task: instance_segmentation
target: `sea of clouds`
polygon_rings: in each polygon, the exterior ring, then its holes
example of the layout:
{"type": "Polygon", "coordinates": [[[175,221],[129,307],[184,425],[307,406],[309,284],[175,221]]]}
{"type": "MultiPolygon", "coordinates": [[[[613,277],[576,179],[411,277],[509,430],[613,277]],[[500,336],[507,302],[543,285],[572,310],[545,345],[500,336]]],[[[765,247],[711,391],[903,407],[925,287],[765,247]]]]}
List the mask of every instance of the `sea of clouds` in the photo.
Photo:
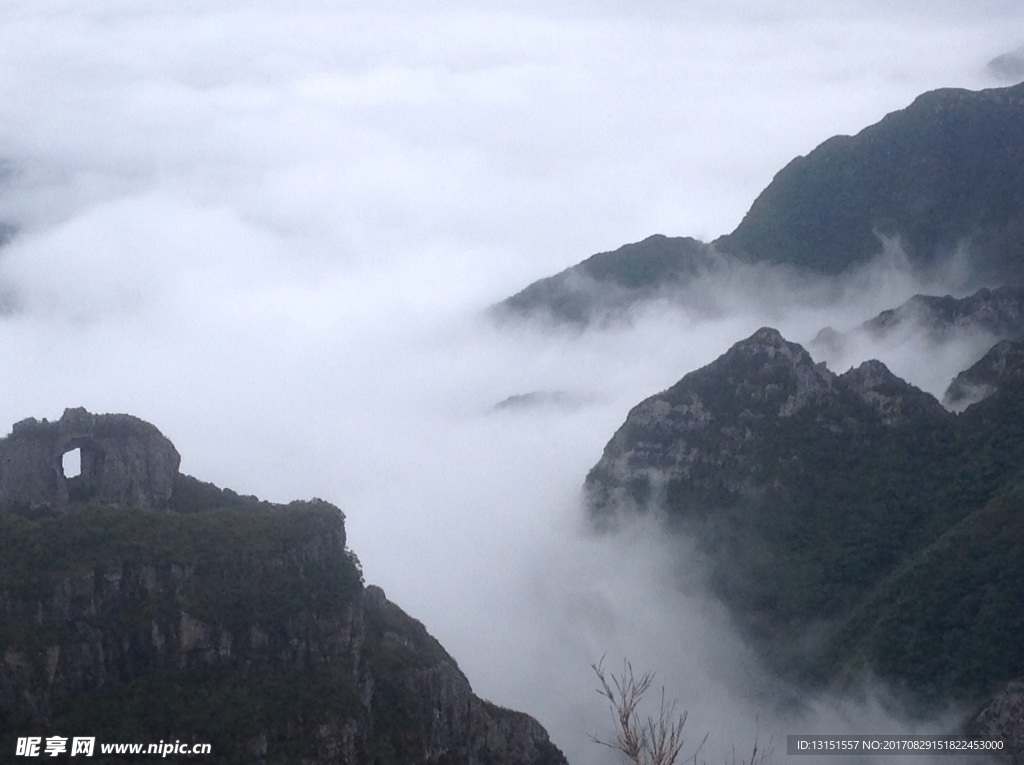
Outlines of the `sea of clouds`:
{"type": "MultiPolygon", "coordinates": [[[[650,305],[624,324],[582,333],[532,325],[496,327],[483,316],[486,306],[591,254],[657,233],[713,238],[732,229],[778,168],[835,133],[854,133],[931,88],[1000,86],[985,63],[1020,46],[1024,8],[1017,2],[810,3],[522,2],[340,4],[316,1],[178,2],[40,0],[0,6],[0,219],[16,232],[0,251],[0,423],[59,415],[68,406],[135,414],[159,426],[182,452],[184,472],[277,502],[319,495],[343,508],[367,578],[426,625],[456,658],[481,696],[535,714],[576,764],[611,756],[588,740],[609,726],[589,665],[606,655],[612,668],[626,655],[688,708],[695,744],[707,730],[710,763],[769,738],[797,732],[887,732],[879,703],[808,699],[798,711],[774,708],[780,695],[702,588],[699,569],[645,528],[612,540],[591,537],[579,509],[579,486],[629,409],[767,323],[806,343],[826,324],[845,330],[920,291],[945,287],[915,282],[892,257],[827,289],[753,272],[706,284],[729,309],[710,319],[671,305],[650,305]],[[533,406],[493,409],[509,395],[557,392],[533,406]]],[[[838,371],[873,355],[933,394],[984,350],[973,337],[938,354],[910,336],[879,345],[862,341],[828,362],[838,371]]]]}

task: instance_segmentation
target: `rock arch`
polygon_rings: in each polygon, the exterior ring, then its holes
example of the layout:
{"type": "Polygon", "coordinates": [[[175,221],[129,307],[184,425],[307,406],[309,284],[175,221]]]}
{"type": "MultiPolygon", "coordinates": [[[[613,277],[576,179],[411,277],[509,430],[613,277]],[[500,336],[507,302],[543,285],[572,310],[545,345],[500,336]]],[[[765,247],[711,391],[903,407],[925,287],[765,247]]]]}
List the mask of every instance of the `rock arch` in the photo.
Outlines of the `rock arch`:
{"type": "Polygon", "coordinates": [[[97,440],[89,436],[72,436],[59,444],[60,475],[64,485],[60,489],[61,495],[66,497],[69,502],[87,502],[96,495],[103,481],[103,468],[106,457],[105,452],[97,440]],[[75,449],[79,450],[80,468],[78,476],[68,476],[63,467],[63,456],[75,449]]]}
{"type": "Polygon", "coordinates": [[[181,458],[171,442],[153,425],[126,414],[92,414],[83,409],[67,409],[59,421],[27,419],[15,424],[10,435],[0,440],[0,512],[14,511],[31,514],[66,511],[77,504],[88,503],[149,509],[165,509],[170,499],[181,458]],[[80,475],[70,478],[64,475],[63,456],[76,448],[80,451],[81,465],[80,475]]]}

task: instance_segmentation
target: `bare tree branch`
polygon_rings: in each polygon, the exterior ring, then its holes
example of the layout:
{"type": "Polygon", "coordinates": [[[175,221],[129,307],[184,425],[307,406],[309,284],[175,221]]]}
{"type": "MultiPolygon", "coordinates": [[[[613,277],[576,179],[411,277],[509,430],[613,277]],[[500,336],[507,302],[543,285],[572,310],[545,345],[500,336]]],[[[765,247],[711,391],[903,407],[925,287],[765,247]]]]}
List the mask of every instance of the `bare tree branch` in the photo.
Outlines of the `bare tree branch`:
{"type": "MultiPolygon", "coordinates": [[[[653,682],[654,674],[647,672],[637,677],[630,662],[624,659],[622,673],[618,675],[606,671],[603,658],[591,667],[600,682],[596,692],[608,701],[616,730],[615,740],[607,741],[591,736],[591,741],[621,752],[633,765],[675,765],[684,744],[683,732],[688,712],[677,713],[677,701],[668,702],[662,686],[660,710],[657,719],[649,716],[641,720],[638,711],[640,701],[653,682]]],[[[708,738],[706,734],[690,759],[696,764],[697,754],[708,738]]]]}

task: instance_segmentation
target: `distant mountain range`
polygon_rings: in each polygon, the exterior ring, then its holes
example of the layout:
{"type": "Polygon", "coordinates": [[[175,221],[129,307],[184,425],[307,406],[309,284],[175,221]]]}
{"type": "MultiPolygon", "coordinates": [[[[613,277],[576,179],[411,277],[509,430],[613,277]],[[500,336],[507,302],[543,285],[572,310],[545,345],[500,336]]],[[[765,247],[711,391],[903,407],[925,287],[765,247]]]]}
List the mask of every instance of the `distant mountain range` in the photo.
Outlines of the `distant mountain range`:
{"type": "Polygon", "coordinates": [[[722,357],[633,408],[586,479],[585,492],[591,521],[606,530],[637,513],[662,512],[670,529],[696,539],[709,562],[712,586],[772,666],[783,675],[813,686],[841,686],[865,669],[918,701],[940,705],[953,698],[977,702],[1024,673],[1024,615],[1018,606],[1024,590],[1024,345],[1008,341],[999,345],[961,381],[986,385],[986,397],[957,416],[874,360],[838,376],[767,327],[731,347],[722,357]]]}
{"type": "Polygon", "coordinates": [[[707,244],[694,239],[656,236],[590,258],[554,276],[540,280],[495,306],[498,317],[537,315],[581,325],[615,315],[644,300],[671,295],[684,302],[692,297],[683,289],[697,275],[738,262],[789,267],[815,274],[834,275],[867,263],[882,252],[886,239],[899,244],[913,267],[927,275],[957,256],[966,272],[965,284],[975,286],[1024,285],[1024,83],[1015,86],[977,91],[946,89],[929,92],[854,136],[835,136],[783,168],[755,201],[735,231],[707,244]]]}
{"type": "MultiPolygon", "coordinates": [[[[597,256],[529,286],[493,307],[497,318],[535,317],[581,327],[616,320],[638,306],[663,299],[700,311],[709,276],[776,273],[830,282],[890,251],[900,251],[917,275],[936,278],[955,264],[966,297],[918,295],[844,333],[826,327],[811,344],[835,351],[857,333],[880,339],[905,333],[940,343],[963,333],[992,346],[982,359],[955,377],[941,403],[871,360],[838,376],[774,329],[764,328],[664,391],[642,401],[630,411],[583,483],[588,518],[609,533],[639,514],[658,513],[671,533],[695,542],[713,590],[772,669],[802,688],[846,689],[866,676],[879,679],[916,709],[942,709],[952,701],[977,705],[971,729],[1024,739],[1024,614],[1024,370],[1024,84],[975,92],[949,89],[930,92],[854,136],[836,136],[783,168],[755,201],[736,230],[710,243],[658,235],[597,256]]],[[[991,65],[1013,68],[1008,57],[991,65]]]]}
{"type": "Polygon", "coordinates": [[[813,350],[834,353],[841,352],[851,340],[863,335],[878,340],[894,337],[920,336],[933,343],[941,343],[960,333],[966,333],[988,339],[990,343],[1006,340],[1024,341],[1024,287],[1003,286],[992,289],[984,288],[963,298],[949,296],[915,295],[898,307],[886,310],[849,331],[840,332],[830,327],[823,328],[808,345],[813,350]]]}
{"type": "Polygon", "coordinates": [[[499,317],[540,315],[561,322],[585,326],[592,321],[619,315],[638,303],[662,296],[673,296],[684,290],[696,276],[718,270],[723,263],[707,244],[691,238],[654,235],[638,243],[624,245],[615,251],[596,254],[577,265],[534,283],[495,306],[495,312],[499,317]]]}
{"type": "Polygon", "coordinates": [[[843,334],[827,328],[813,342],[835,346],[857,331],[878,338],[906,330],[940,341],[965,330],[996,343],[984,357],[950,383],[943,405],[872,360],[839,376],[767,327],[733,346],[722,357],[633,408],[586,479],[584,488],[590,520],[605,530],[638,513],[662,512],[670,529],[699,541],[715,590],[776,671],[804,684],[842,686],[865,669],[922,703],[941,705],[953,698],[978,702],[1024,674],[1023,619],[1015,608],[1024,590],[1024,318],[1024,84],[975,92],[947,89],[927,93],[855,136],[836,136],[783,168],[755,201],[736,230],[710,243],[658,235],[599,255],[533,284],[494,307],[497,318],[534,317],[580,326],[616,319],[641,304],[663,299],[701,308],[700,277],[752,266],[829,279],[869,263],[888,246],[898,246],[912,270],[932,277],[954,262],[973,293],[964,297],[919,295],[843,334]]]}
{"type": "Polygon", "coordinates": [[[927,269],[964,246],[978,282],[1019,283],[1024,275],[1024,85],[974,92],[955,89],[936,90],[920,96],[909,107],[891,114],[852,137],[834,136],[806,156],[792,160],[760,195],[735,231],[715,241],[717,249],[751,260],[791,264],[823,273],[836,274],[856,264],[865,263],[880,251],[879,237],[897,237],[913,264],[927,269]]]}
{"type": "Polygon", "coordinates": [[[876,336],[885,336],[915,323],[925,328],[929,333],[940,338],[954,330],[968,328],[986,332],[999,339],[1024,339],[1024,287],[1000,287],[993,289],[983,288],[974,294],[958,299],[948,295],[944,296],[916,295],[898,308],[884,311],[861,326],[864,330],[876,336]]]}

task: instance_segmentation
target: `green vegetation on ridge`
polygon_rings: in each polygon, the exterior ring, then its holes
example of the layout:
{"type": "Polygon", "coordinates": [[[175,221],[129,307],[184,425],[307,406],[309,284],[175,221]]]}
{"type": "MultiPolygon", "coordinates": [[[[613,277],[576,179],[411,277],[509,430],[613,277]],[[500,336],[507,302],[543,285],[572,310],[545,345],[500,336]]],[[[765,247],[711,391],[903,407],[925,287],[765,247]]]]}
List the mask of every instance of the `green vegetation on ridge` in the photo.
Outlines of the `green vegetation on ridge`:
{"type": "Polygon", "coordinates": [[[993,395],[958,415],[943,410],[933,398],[897,379],[875,361],[839,377],[818,370],[802,349],[763,329],[708,366],[685,377],[677,385],[635,407],[586,481],[593,514],[599,522],[614,506],[616,493],[624,488],[641,511],[652,500],[660,504],[673,527],[698,539],[711,561],[713,585],[772,664],[789,677],[816,684],[838,682],[866,669],[922,702],[942,704],[951,698],[976,699],[1024,673],[1023,618],[1014,606],[1024,594],[1024,383],[1009,377],[993,395]]]}

